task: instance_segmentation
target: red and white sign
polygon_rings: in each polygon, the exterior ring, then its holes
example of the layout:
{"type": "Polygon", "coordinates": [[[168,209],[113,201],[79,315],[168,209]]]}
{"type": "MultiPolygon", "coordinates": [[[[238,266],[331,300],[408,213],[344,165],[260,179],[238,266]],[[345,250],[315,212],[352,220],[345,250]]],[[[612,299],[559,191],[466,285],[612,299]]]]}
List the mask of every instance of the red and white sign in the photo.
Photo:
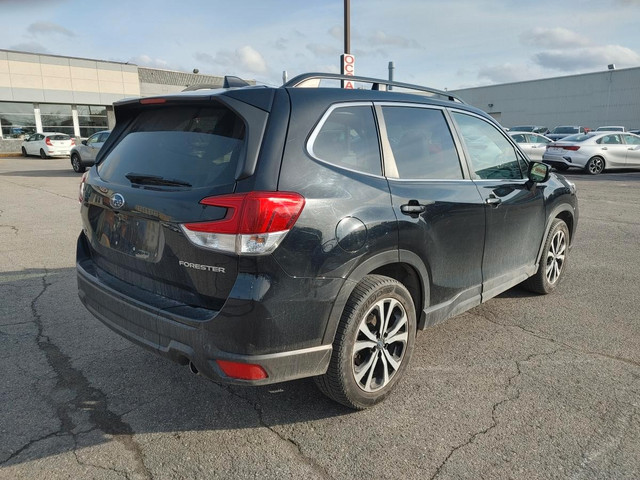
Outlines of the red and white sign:
{"type": "MultiPolygon", "coordinates": [[[[350,54],[341,54],[341,71],[342,75],[352,76],[355,75],[355,57],[350,54]]],[[[345,80],[341,83],[343,83],[343,88],[354,89],[354,82],[345,80]]]]}

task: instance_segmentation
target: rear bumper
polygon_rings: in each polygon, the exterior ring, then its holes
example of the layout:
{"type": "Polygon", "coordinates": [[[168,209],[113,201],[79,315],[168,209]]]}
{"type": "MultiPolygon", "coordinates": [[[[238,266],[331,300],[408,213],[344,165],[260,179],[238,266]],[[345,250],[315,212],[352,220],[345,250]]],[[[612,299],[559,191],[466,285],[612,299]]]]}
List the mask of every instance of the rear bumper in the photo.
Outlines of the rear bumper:
{"type": "Polygon", "coordinates": [[[547,164],[553,167],[571,167],[582,168],[585,166],[586,162],[584,158],[578,156],[577,157],[573,151],[574,155],[567,154],[563,156],[556,155],[552,155],[544,154],[542,158],[543,163],[547,164]]]}
{"type": "Polygon", "coordinates": [[[332,345],[321,345],[333,301],[343,283],[343,279],[321,279],[315,280],[281,277],[270,286],[269,299],[256,299],[255,292],[263,287],[264,277],[246,274],[239,275],[231,295],[219,311],[187,306],[177,308],[175,303],[166,299],[163,306],[157,300],[158,295],[113,279],[105,272],[99,269],[86,253],[86,245],[82,233],[78,245],[77,275],[79,298],[88,310],[103,323],[117,333],[143,347],[180,364],[192,362],[201,374],[215,381],[247,385],[276,383],[325,373],[332,353],[332,345]],[[215,360],[261,365],[268,375],[267,379],[243,380],[226,376],[215,360]]]}
{"type": "Polygon", "coordinates": [[[106,286],[96,277],[90,274],[78,263],[77,275],[80,300],[91,313],[108,327],[133,342],[175,362],[182,364],[193,363],[201,374],[215,381],[240,384],[268,384],[323,374],[326,370],[331,356],[332,349],[331,345],[322,345],[300,349],[259,355],[236,354],[222,351],[215,345],[206,329],[201,326],[188,325],[167,317],[159,310],[150,307],[106,286]],[[268,378],[261,380],[242,380],[226,377],[215,360],[224,360],[243,363],[258,364],[267,372],[268,378]]]}

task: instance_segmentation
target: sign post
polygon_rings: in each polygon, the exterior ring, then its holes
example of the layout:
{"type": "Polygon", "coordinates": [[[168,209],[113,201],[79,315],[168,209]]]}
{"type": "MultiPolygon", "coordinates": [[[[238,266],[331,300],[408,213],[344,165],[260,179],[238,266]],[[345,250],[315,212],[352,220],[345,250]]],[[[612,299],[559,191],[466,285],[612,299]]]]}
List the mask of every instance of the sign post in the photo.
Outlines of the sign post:
{"type": "MultiPolygon", "coordinates": [[[[355,57],[351,54],[346,53],[341,55],[341,74],[348,76],[355,76],[355,57]]],[[[342,88],[354,89],[354,82],[347,80],[342,80],[342,88]]]]}

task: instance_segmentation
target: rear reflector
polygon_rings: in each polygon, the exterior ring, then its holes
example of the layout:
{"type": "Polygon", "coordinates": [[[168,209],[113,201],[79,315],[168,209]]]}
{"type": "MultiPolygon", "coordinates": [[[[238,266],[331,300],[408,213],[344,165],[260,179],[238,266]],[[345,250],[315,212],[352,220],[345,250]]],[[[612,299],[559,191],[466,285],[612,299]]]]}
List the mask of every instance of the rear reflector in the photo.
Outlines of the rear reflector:
{"type": "Polygon", "coordinates": [[[214,221],[182,224],[181,229],[193,243],[201,247],[240,254],[258,255],[270,253],[275,249],[293,226],[303,209],[306,200],[300,194],[291,192],[251,192],[247,193],[224,195],[204,198],[200,203],[205,205],[228,208],[224,219],[214,221]]]}
{"type": "Polygon", "coordinates": [[[216,362],[220,367],[226,376],[233,378],[247,380],[258,380],[267,378],[268,376],[265,370],[260,365],[226,361],[224,360],[216,360],[216,362]]]}

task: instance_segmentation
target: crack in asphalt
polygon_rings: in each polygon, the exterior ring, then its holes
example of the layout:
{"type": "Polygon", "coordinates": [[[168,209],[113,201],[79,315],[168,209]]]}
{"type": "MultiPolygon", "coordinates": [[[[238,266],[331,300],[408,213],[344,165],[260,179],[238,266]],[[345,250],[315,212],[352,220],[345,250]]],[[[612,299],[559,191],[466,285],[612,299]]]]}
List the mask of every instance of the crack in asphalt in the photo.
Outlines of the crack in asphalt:
{"type": "Polygon", "coordinates": [[[63,353],[59,347],[44,333],[44,328],[42,317],[37,308],[37,304],[39,300],[53,283],[47,281],[48,270],[44,268],[44,274],[42,278],[42,289],[33,299],[30,306],[33,319],[37,329],[36,342],[54,373],[56,382],[52,392],[63,393],[70,393],[74,396],[69,400],[59,400],[49,397],[48,402],[53,406],[60,424],[60,429],[43,437],[31,441],[11,454],[1,465],[5,464],[36,443],[50,437],[57,436],[72,436],[74,443],[73,452],[77,459],[78,436],[82,434],[73,430],[77,427],[72,418],[73,414],[84,413],[88,414],[92,427],[89,431],[97,429],[110,436],[123,445],[126,450],[132,453],[135,461],[134,471],[145,478],[152,479],[153,477],[144,464],[144,457],[140,447],[133,438],[133,428],[118,415],[108,409],[106,395],[100,390],[91,386],[87,378],[77,369],[72,366],[71,358],[63,353]]]}
{"type": "Polygon", "coordinates": [[[313,458],[305,455],[299,443],[293,439],[282,434],[275,429],[264,420],[264,412],[262,407],[259,402],[253,402],[248,398],[236,392],[231,385],[217,384],[216,385],[238,399],[242,400],[252,408],[257,414],[259,424],[277,436],[281,440],[294,447],[298,457],[302,459],[303,462],[313,468],[323,479],[334,480],[328,471],[313,458]]]}
{"type": "Polygon", "coordinates": [[[2,228],[2,227],[11,229],[15,235],[18,235],[19,233],[19,229],[16,227],[12,225],[0,224],[0,228],[2,228]]]}
{"type": "Polygon", "coordinates": [[[53,195],[63,198],[73,200],[77,200],[73,197],[71,197],[57,193],[53,192],[40,188],[31,185],[27,185],[19,183],[9,181],[5,178],[1,179],[1,180],[7,183],[20,187],[24,188],[28,188],[53,195]]]}
{"type": "Polygon", "coordinates": [[[589,351],[561,341],[554,338],[546,334],[530,330],[518,324],[507,324],[501,323],[495,320],[495,316],[486,306],[480,306],[472,314],[477,316],[493,324],[506,328],[516,328],[526,333],[539,339],[557,344],[568,350],[586,355],[600,357],[615,361],[621,362],[636,367],[640,367],[640,362],[627,358],[593,351],[589,351]],[[494,318],[490,318],[492,315],[494,318]]]}
{"type": "Polygon", "coordinates": [[[437,468],[429,480],[433,480],[438,477],[453,455],[458,451],[473,443],[480,435],[485,435],[498,426],[499,422],[497,418],[497,411],[500,407],[508,402],[515,401],[520,397],[521,393],[520,389],[516,388],[514,393],[510,395],[509,391],[513,385],[514,381],[522,374],[521,364],[527,362],[536,357],[551,356],[562,349],[557,349],[551,352],[529,354],[526,358],[514,361],[516,372],[508,378],[504,388],[505,398],[493,404],[491,411],[491,424],[485,428],[474,433],[465,441],[452,448],[437,468]]]}

